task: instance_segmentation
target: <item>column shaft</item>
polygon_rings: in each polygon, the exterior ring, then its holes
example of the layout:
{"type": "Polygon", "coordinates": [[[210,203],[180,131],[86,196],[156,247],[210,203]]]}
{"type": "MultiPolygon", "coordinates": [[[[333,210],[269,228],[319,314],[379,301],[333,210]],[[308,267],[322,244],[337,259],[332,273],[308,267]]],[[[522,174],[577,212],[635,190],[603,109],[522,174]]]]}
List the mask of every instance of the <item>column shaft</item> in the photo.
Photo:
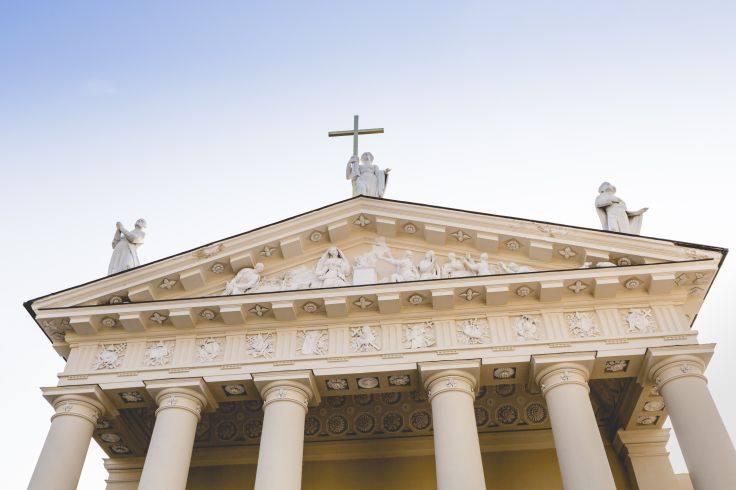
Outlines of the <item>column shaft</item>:
{"type": "Polygon", "coordinates": [[[568,365],[553,366],[542,371],[537,377],[546,400],[560,469],[565,490],[615,490],[615,485],[589,396],[587,367],[572,364],[568,365]]]}
{"type": "Polygon", "coordinates": [[[52,423],[28,487],[29,490],[76,490],[97,419],[104,410],[103,406],[96,402],[82,397],[72,396],[63,396],[53,402],[56,412],[52,419],[52,423]]]}
{"type": "Polygon", "coordinates": [[[304,439],[304,427],[307,405],[311,395],[305,387],[295,383],[285,384],[276,382],[265,386],[261,393],[264,403],[264,418],[259,450],[258,464],[256,474],[255,490],[299,490],[301,486],[304,439]]]}
{"type": "Polygon", "coordinates": [[[651,371],[667,408],[694,486],[697,490],[717,490],[736,487],[736,452],[709,391],[703,374],[704,364],[697,359],[679,356],[656,365],[651,371]]]}
{"type": "Polygon", "coordinates": [[[199,394],[191,390],[179,388],[161,390],[156,400],[159,407],[156,412],[156,420],[140,480],[139,490],[185,490],[186,486],[197,425],[202,408],[207,401],[199,394]]]}
{"type": "Polygon", "coordinates": [[[475,396],[475,379],[461,371],[445,371],[429,377],[425,382],[430,398],[433,422],[435,459],[438,490],[482,490],[486,489],[477,428],[475,422],[474,400],[475,396]]]}

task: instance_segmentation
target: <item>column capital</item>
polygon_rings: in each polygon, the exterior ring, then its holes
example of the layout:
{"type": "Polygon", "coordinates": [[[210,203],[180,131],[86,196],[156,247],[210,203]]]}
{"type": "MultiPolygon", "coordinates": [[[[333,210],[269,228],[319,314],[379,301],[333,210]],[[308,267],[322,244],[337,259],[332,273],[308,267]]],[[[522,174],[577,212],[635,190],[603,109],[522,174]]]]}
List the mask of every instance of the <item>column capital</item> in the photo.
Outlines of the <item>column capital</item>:
{"type": "Polygon", "coordinates": [[[558,386],[566,384],[575,384],[583,386],[589,391],[588,381],[593,368],[595,357],[595,352],[551,354],[546,355],[532,356],[530,375],[530,385],[539,388],[544,395],[550,390],[558,386]]]}
{"type": "Polygon", "coordinates": [[[114,417],[119,413],[112,403],[107,397],[99,386],[95,385],[85,385],[83,386],[45,387],[42,390],[43,397],[54,407],[55,413],[52,417],[52,421],[56,416],[69,415],[79,416],[86,419],[95,424],[100,416],[107,414],[114,417]]]}
{"type": "Polygon", "coordinates": [[[169,408],[178,408],[190,411],[199,418],[202,411],[213,411],[218,407],[218,403],[202,378],[189,378],[185,379],[176,379],[144,381],[147,392],[154,398],[158,407],[156,411],[157,416],[161,410],[169,408]]]}
{"type": "Polygon", "coordinates": [[[467,394],[474,400],[479,387],[480,369],[480,360],[460,360],[458,361],[442,361],[421,363],[418,365],[423,384],[428,394],[430,400],[441,393],[449,391],[459,391],[467,394]]]}
{"type": "Polygon", "coordinates": [[[694,345],[653,348],[648,349],[637,381],[643,385],[655,384],[659,389],[670,381],[682,377],[697,377],[705,380],[704,372],[714,352],[715,344],[705,344],[701,345],[694,345]]]}
{"type": "Polygon", "coordinates": [[[288,371],[286,372],[274,372],[253,374],[253,380],[256,387],[259,391],[265,406],[276,401],[289,401],[294,402],[302,406],[306,409],[308,405],[318,406],[321,400],[314,376],[311,371],[288,371]]]}

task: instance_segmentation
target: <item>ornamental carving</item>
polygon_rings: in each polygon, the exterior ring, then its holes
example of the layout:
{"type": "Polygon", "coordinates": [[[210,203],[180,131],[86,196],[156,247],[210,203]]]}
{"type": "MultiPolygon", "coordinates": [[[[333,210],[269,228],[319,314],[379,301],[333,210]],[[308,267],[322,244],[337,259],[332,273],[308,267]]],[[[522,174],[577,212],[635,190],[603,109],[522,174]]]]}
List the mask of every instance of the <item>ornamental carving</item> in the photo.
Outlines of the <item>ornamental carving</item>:
{"type": "Polygon", "coordinates": [[[459,292],[459,296],[463,298],[467,301],[471,301],[475,298],[481,295],[480,294],[480,293],[476,291],[471,288],[468,288],[468,289],[460,293],[459,292]]]}
{"type": "Polygon", "coordinates": [[[403,342],[405,348],[413,350],[430,347],[435,344],[434,324],[431,320],[426,322],[404,326],[404,337],[403,342]]]}
{"type": "Polygon", "coordinates": [[[513,328],[517,336],[521,340],[539,340],[541,335],[539,327],[536,321],[529,316],[523,315],[517,319],[513,326],[513,328]]]}
{"type": "Polygon", "coordinates": [[[221,358],[223,353],[221,342],[221,340],[210,337],[200,340],[198,345],[197,360],[202,363],[207,362],[212,362],[221,358]]]}
{"type": "Polygon", "coordinates": [[[629,361],[627,360],[610,360],[605,363],[604,371],[608,373],[624,372],[628,369],[629,361]]]}
{"type": "Polygon", "coordinates": [[[128,391],[124,392],[117,393],[122,401],[127,404],[132,403],[141,403],[145,401],[143,394],[137,391],[128,391]]]}
{"type": "Polygon", "coordinates": [[[325,355],[328,350],[328,335],[327,330],[303,330],[298,332],[298,353],[305,355],[325,355]]]}
{"type": "Polygon", "coordinates": [[[406,386],[410,385],[411,381],[409,375],[399,375],[395,376],[388,376],[389,385],[394,386],[406,386]]]}
{"type": "Polygon", "coordinates": [[[145,355],[145,363],[149,366],[163,366],[169,364],[173,355],[174,345],[174,341],[156,341],[148,344],[145,355]]]}
{"type": "Polygon", "coordinates": [[[96,356],[95,360],[93,363],[92,368],[96,370],[113,369],[120,367],[125,356],[127,348],[127,343],[118,343],[116,344],[104,344],[100,352],[96,356]]]}
{"type": "Polygon", "coordinates": [[[574,336],[583,338],[586,337],[592,337],[601,335],[600,328],[596,325],[593,313],[587,312],[575,312],[571,314],[567,314],[566,317],[568,323],[570,334],[574,336]]]}
{"type": "Polygon", "coordinates": [[[632,308],[625,316],[625,320],[628,325],[628,333],[651,333],[657,330],[656,324],[654,320],[652,310],[649,308],[632,308]]]}
{"type": "Polygon", "coordinates": [[[354,301],[353,304],[354,305],[362,310],[364,310],[368,308],[372,305],[373,305],[373,301],[370,300],[363,296],[361,296],[358,300],[354,301]]]}
{"type": "Polygon", "coordinates": [[[326,380],[326,385],[329,391],[340,391],[348,389],[348,383],[347,379],[341,378],[336,378],[334,379],[330,379],[326,380]]]}
{"type": "Polygon", "coordinates": [[[262,358],[269,359],[273,357],[275,351],[273,334],[269,333],[257,333],[259,334],[246,335],[246,352],[250,357],[257,358],[262,358]]]}
{"type": "Polygon", "coordinates": [[[502,367],[493,369],[493,379],[511,379],[515,378],[516,374],[516,368],[510,367],[502,367]]]}
{"type": "Polygon", "coordinates": [[[380,350],[380,340],[378,334],[377,329],[366,325],[350,328],[351,338],[351,347],[353,352],[367,352],[380,350]]]}
{"type": "Polygon", "coordinates": [[[164,278],[160,284],[159,283],[159,287],[160,289],[164,289],[171,290],[176,285],[178,281],[174,279],[172,279],[164,278]]]}
{"type": "Polygon", "coordinates": [[[559,250],[558,253],[565,259],[569,259],[576,256],[578,254],[570,247],[568,246],[563,249],[559,250]]]}
{"type": "Polygon", "coordinates": [[[489,328],[486,321],[474,318],[459,322],[457,326],[457,341],[464,345],[474,345],[486,343],[490,341],[489,328]]]}
{"type": "Polygon", "coordinates": [[[149,320],[159,325],[162,325],[168,318],[167,316],[163,315],[158,312],[154,312],[149,318],[149,320]]]}
{"type": "Polygon", "coordinates": [[[45,320],[41,322],[41,326],[48,337],[53,341],[64,341],[66,332],[71,330],[70,323],[68,318],[60,318],[62,319],[45,320]]]}
{"type": "Polygon", "coordinates": [[[223,390],[226,396],[230,397],[235,396],[241,396],[246,394],[246,390],[244,385],[240,384],[228,384],[223,386],[223,390]]]}
{"type": "Polygon", "coordinates": [[[654,401],[649,401],[644,404],[643,410],[647,412],[656,412],[661,411],[665,408],[665,404],[663,400],[652,400],[654,401]]]}
{"type": "Polygon", "coordinates": [[[577,280],[572,284],[568,286],[568,289],[574,293],[574,294],[578,294],[588,288],[587,284],[586,284],[579,280],[577,280]]]}

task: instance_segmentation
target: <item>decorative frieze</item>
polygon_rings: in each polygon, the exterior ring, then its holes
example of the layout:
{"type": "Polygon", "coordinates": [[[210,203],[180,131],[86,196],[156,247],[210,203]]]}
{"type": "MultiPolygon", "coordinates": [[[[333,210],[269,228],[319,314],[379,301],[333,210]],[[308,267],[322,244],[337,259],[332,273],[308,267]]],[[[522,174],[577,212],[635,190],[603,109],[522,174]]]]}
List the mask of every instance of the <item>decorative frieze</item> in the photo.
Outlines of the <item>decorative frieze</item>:
{"type": "Polygon", "coordinates": [[[436,342],[434,328],[434,324],[431,320],[426,322],[409,325],[404,326],[403,339],[404,348],[412,350],[427,348],[433,346],[436,342]]]}

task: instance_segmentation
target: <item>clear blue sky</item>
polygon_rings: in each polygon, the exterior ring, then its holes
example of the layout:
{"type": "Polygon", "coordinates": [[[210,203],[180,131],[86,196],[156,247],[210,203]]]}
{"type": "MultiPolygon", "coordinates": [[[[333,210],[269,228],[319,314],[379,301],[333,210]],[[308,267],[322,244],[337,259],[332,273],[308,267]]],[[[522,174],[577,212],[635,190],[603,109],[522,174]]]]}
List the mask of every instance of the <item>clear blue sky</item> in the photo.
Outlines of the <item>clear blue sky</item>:
{"type": "MultiPolygon", "coordinates": [[[[612,180],[631,207],[651,206],[644,223],[644,234],[723,246],[735,245],[731,178],[736,158],[736,3],[729,1],[349,2],[0,1],[0,201],[5,233],[1,248],[8,285],[0,306],[15,337],[6,340],[4,361],[27,366],[26,377],[7,380],[6,391],[18,396],[5,419],[7,440],[26,442],[21,451],[12,444],[0,449],[14,465],[7,488],[25,486],[46,432],[50,409],[41,398],[36,386],[54,384],[62,363],[21,308],[21,301],[99,277],[106,272],[115,220],[131,225],[141,215],[149,221],[148,240],[139,253],[146,262],[348,197],[351,189],[342,172],[351,148],[349,138],[327,139],[328,130],[348,129],[356,112],[365,127],[385,126],[387,134],[364,137],[360,149],[373,151],[377,164],[393,168],[386,197],[593,227],[599,226],[592,205],[600,181],[612,180]]],[[[733,434],[736,430],[736,400],[729,389],[728,370],[736,368],[736,335],[729,307],[736,285],[736,273],[728,261],[696,325],[704,341],[719,340],[721,346],[710,370],[711,388],[733,434]]],[[[80,488],[100,488],[100,451],[93,447],[80,488]]]]}

